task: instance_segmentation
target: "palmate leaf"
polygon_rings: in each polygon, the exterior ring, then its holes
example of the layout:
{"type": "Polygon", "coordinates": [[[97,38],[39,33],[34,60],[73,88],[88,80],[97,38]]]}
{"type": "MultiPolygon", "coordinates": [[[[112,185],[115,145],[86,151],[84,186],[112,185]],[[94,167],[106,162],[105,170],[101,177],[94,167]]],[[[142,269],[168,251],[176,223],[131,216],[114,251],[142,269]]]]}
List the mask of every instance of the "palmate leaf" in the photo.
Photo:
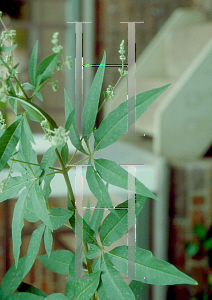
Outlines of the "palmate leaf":
{"type": "Polygon", "coordinates": [[[73,257],[73,253],[71,251],[67,250],[63,249],[65,250],[58,250],[51,253],[50,257],[46,254],[39,256],[38,257],[39,260],[44,264],[46,268],[58,274],[69,274],[69,265],[73,257]]]}
{"type": "Polygon", "coordinates": [[[122,277],[120,272],[113,267],[111,263],[105,255],[104,258],[101,268],[102,272],[101,275],[101,279],[103,283],[103,285],[109,298],[110,299],[131,300],[135,300],[135,297],[132,291],[126,283],[121,277],[122,277]]]}
{"type": "Polygon", "coordinates": [[[63,208],[56,207],[52,207],[50,210],[50,215],[49,213],[51,223],[54,231],[61,227],[64,223],[70,219],[73,214],[71,211],[63,208]]]}
{"type": "MultiPolygon", "coordinates": [[[[158,285],[169,285],[184,284],[197,285],[197,282],[185,274],[180,271],[175,267],[169,263],[159,259],[155,258],[150,251],[145,250],[138,247],[136,247],[136,277],[134,280],[140,281],[144,283],[158,285]]],[[[128,265],[135,263],[135,262],[128,260],[128,251],[129,247],[135,251],[135,247],[131,246],[122,245],[124,246],[119,246],[110,251],[108,254],[111,261],[118,269],[122,273],[127,275],[128,265]]]]}
{"type": "Polygon", "coordinates": [[[23,123],[23,129],[28,139],[35,145],[35,141],[31,130],[27,120],[27,118],[28,117],[24,116],[23,123]]]}
{"type": "Polygon", "coordinates": [[[0,202],[2,202],[8,199],[15,197],[21,189],[31,182],[35,179],[29,180],[24,177],[18,176],[16,177],[12,177],[8,178],[8,180],[6,185],[4,188],[2,193],[0,193],[0,202]]]}
{"type": "MultiPolygon", "coordinates": [[[[31,158],[32,148],[31,143],[27,136],[26,135],[24,130],[23,129],[23,125],[22,123],[22,127],[21,134],[19,144],[19,151],[23,158],[23,161],[31,163],[31,158]]],[[[30,172],[30,166],[26,164],[25,168],[26,167],[30,172]]]]}
{"type": "Polygon", "coordinates": [[[99,66],[94,78],[86,100],[83,109],[83,114],[82,112],[83,120],[83,131],[84,141],[85,139],[86,143],[90,136],[88,136],[92,133],[95,123],[98,110],[99,101],[100,99],[101,91],[104,75],[106,59],[106,54],[104,51],[104,55],[102,60],[100,66],[99,66]]]}
{"type": "MultiPolygon", "coordinates": [[[[121,167],[116,163],[112,161],[105,159],[94,159],[95,166],[97,171],[100,175],[102,179],[109,183],[122,188],[128,190],[128,172],[121,167]]],[[[136,188],[136,193],[141,195],[147,197],[157,200],[158,200],[156,196],[144,185],[137,179],[136,180],[136,185],[135,183],[136,188]]],[[[133,175],[129,174],[129,177],[133,179],[135,178],[133,175]]]]}
{"type": "MultiPolygon", "coordinates": [[[[96,131],[94,135],[95,141],[94,146],[94,150],[96,151],[106,147],[115,142],[120,138],[120,135],[124,134],[130,126],[134,123],[133,118],[135,114],[135,105],[131,105],[135,102],[135,97],[131,97],[129,100],[122,103],[115,109],[111,112],[108,115],[101,123],[99,127],[96,131]],[[127,124],[128,115],[133,117],[129,119],[129,124],[127,124]],[[130,108],[128,111],[128,106],[130,108]]],[[[140,117],[153,102],[171,85],[167,85],[162,87],[141,93],[136,96],[136,121],[140,117]]]]}
{"type": "Polygon", "coordinates": [[[33,85],[35,85],[36,72],[37,64],[38,48],[38,41],[36,41],[30,60],[29,67],[28,71],[30,79],[33,85]]]}
{"type": "Polygon", "coordinates": [[[25,277],[30,270],[33,265],[38,253],[41,241],[42,236],[46,225],[42,224],[38,226],[36,230],[34,230],[31,236],[31,237],[27,253],[26,258],[25,264],[24,277],[25,277]]]}
{"type": "Polygon", "coordinates": [[[26,204],[27,201],[28,191],[29,193],[28,189],[25,189],[20,195],[17,202],[16,202],[13,215],[12,224],[12,234],[13,248],[13,252],[15,260],[15,265],[17,268],[20,252],[20,247],[22,243],[21,236],[21,232],[24,225],[24,221],[23,221],[26,204]]]}
{"type": "Polygon", "coordinates": [[[44,243],[46,252],[48,256],[49,257],[51,253],[53,241],[53,238],[51,230],[46,226],[45,228],[44,237],[44,243]]]}
{"type": "Polygon", "coordinates": [[[24,276],[25,264],[26,256],[25,256],[21,258],[18,263],[18,267],[16,269],[15,265],[16,264],[12,265],[5,275],[1,283],[0,292],[0,299],[4,300],[5,299],[16,290],[21,283],[24,276]]]}
{"type": "Polygon", "coordinates": [[[18,45],[16,44],[9,46],[1,46],[0,48],[0,52],[7,53],[5,52],[9,52],[15,49],[18,45]]]}
{"type": "Polygon", "coordinates": [[[53,146],[47,150],[43,156],[40,166],[40,168],[42,171],[42,173],[40,177],[39,178],[39,183],[40,185],[43,179],[44,179],[46,175],[49,171],[49,167],[54,167],[54,165],[56,161],[57,157],[55,151],[55,147],[53,146]]]}
{"type": "Polygon", "coordinates": [[[17,144],[20,138],[21,132],[22,123],[23,119],[21,118],[19,118],[19,119],[9,126],[0,138],[0,173],[4,167],[14,151],[17,144]]]}
{"type": "Polygon", "coordinates": [[[75,148],[85,154],[87,154],[87,153],[83,147],[81,142],[80,137],[75,127],[75,113],[76,107],[74,110],[73,108],[70,100],[67,94],[66,90],[64,90],[65,108],[65,112],[66,122],[65,126],[66,130],[70,131],[70,133],[69,137],[71,142],[75,148]]]}
{"type": "MultiPolygon", "coordinates": [[[[129,209],[126,209],[122,210],[117,210],[117,216],[114,216],[114,214],[108,214],[106,218],[104,220],[100,230],[100,237],[101,241],[104,246],[109,246],[113,243],[119,239],[132,227],[135,222],[135,218],[134,220],[129,219],[128,217],[129,209]]],[[[136,217],[140,213],[145,203],[146,199],[147,198],[142,196],[138,195],[136,197],[136,217]]],[[[128,201],[127,199],[126,201],[118,205],[117,208],[123,207],[124,208],[128,208],[128,201]]],[[[130,201],[131,201],[132,198],[128,200],[130,201]]]]}
{"type": "Polygon", "coordinates": [[[22,85],[23,89],[26,90],[33,90],[36,88],[34,86],[27,82],[23,84],[22,85]]]}
{"type": "Polygon", "coordinates": [[[66,286],[65,290],[65,294],[68,298],[70,300],[76,300],[74,299],[81,300],[90,300],[93,295],[95,292],[98,286],[100,278],[100,271],[94,272],[93,273],[84,275],[82,279],[76,279],[75,276],[75,257],[74,255],[70,264],[69,269],[69,275],[66,286]]]}
{"type": "Polygon", "coordinates": [[[36,72],[35,81],[36,88],[38,88],[40,84],[41,84],[52,75],[56,66],[60,53],[53,53],[42,60],[39,64],[36,72]]]}
{"type": "Polygon", "coordinates": [[[101,207],[99,201],[98,201],[93,214],[90,222],[88,223],[91,228],[93,229],[96,234],[97,234],[98,231],[103,218],[104,213],[104,209],[101,209],[101,207]]]}
{"type": "Polygon", "coordinates": [[[6,298],[6,300],[27,300],[25,299],[30,300],[41,300],[45,298],[42,296],[37,295],[26,292],[19,292],[21,293],[17,293],[13,294],[6,298]]]}
{"type": "Polygon", "coordinates": [[[54,293],[50,295],[43,299],[48,300],[68,300],[68,298],[64,295],[60,293],[54,293]]]}
{"type": "Polygon", "coordinates": [[[24,219],[25,219],[29,222],[37,222],[40,218],[36,215],[33,207],[32,200],[29,196],[27,199],[27,201],[26,206],[24,212],[24,219]]]}
{"type": "MultiPolygon", "coordinates": [[[[50,125],[50,127],[51,129],[58,128],[58,127],[55,121],[51,118],[49,114],[48,114],[35,104],[31,102],[26,101],[26,100],[19,97],[14,96],[10,96],[10,98],[18,101],[26,111],[27,112],[29,117],[34,121],[36,121],[40,123],[44,120],[42,119],[47,119],[50,125]]],[[[12,126],[14,124],[13,122],[12,126]]]]}
{"type": "Polygon", "coordinates": [[[99,202],[99,206],[102,207],[110,208],[114,209],[110,196],[106,187],[102,180],[99,176],[95,169],[94,170],[93,166],[88,166],[86,172],[86,179],[89,187],[91,191],[97,199],[99,202]]]}
{"type": "Polygon", "coordinates": [[[17,289],[20,292],[26,292],[37,295],[45,297],[47,296],[43,291],[31,285],[24,282],[23,281],[17,289]]]}
{"type": "Polygon", "coordinates": [[[100,300],[110,300],[110,299],[107,294],[106,290],[101,280],[100,282],[97,292],[98,290],[98,295],[100,300]]]}
{"type": "Polygon", "coordinates": [[[48,212],[43,194],[42,195],[42,190],[37,181],[36,181],[32,187],[30,191],[30,195],[32,200],[33,207],[36,214],[39,218],[41,220],[53,231],[53,229],[48,212]]]}
{"type": "Polygon", "coordinates": [[[139,281],[132,280],[129,285],[129,286],[133,292],[135,296],[136,300],[142,300],[141,291],[142,291],[143,283],[141,282],[137,282],[139,281]]]}

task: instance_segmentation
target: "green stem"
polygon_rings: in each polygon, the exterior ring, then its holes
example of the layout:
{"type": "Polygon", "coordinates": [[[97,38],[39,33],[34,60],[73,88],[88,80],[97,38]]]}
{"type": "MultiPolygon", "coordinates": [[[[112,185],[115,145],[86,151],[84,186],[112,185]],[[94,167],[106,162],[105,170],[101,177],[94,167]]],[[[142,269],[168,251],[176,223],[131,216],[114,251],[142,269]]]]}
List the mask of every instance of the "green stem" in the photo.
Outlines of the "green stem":
{"type": "Polygon", "coordinates": [[[75,197],[73,193],[72,187],[68,176],[68,172],[65,165],[59,152],[57,148],[55,148],[55,151],[61,166],[63,175],[65,180],[69,195],[70,198],[72,203],[73,207],[75,207],[75,197]]]}
{"type": "MultiPolygon", "coordinates": [[[[69,195],[70,198],[72,203],[73,207],[75,207],[75,199],[72,188],[68,175],[68,171],[57,148],[56,147],[55,151],[61,166],[63,173],[64,178],[66,183],[69,195]]],[[[92,267],[91,260],[87,258],[86,257],[87,266],[89,274],[93,273],[92,272],[92,267]]],[[[86,255],[88,251],[88,247],[87,243],[83,242],[83,247],[86,255]]],[[[91,299],[91,300],[95,300],[95,294],[91,299]]]]}
{"type": "Polygon", "coordinates": [[[90,158],[88,157],[85,158],[77,162],[73,165],[69,166],[68,164],[67,170],[69,171],[73,166],[77,165],[86,160],[90,158]]]}
{"type": "MultiPolygon", "coordinates": [[[[31,163],[19,160],[12,158],[9,159],[12,161],[14,161],[26,164],[30,165],[39,166],[40,168],[40,165],[39,164],[31,163]]],[[[52,169],[57,171],[61,173],[61,169],[50,167],[48,168],[51,169],[52,169]]]]}
{"type": "Polygon", "coordinates": [[[20,82],[16,76],[14,76],[14,78],[16,82],[19,86],[27,101],[30,101],[30,96],[29,98],[22,86],[20,82]]]}
{"type": "MultiPolygon", "coordinates": [[[[13,76],[13,78],[14,78],[16,82],[19,86],[26,99],[26,101],[30,101],[30,99],[23,88],[20,82],[16,76],[13,76]]],[[[11,73],[11,69],[4,60],[0,57],[1,60],[5,67],[8,69],[9,73],[11,73]]]]}

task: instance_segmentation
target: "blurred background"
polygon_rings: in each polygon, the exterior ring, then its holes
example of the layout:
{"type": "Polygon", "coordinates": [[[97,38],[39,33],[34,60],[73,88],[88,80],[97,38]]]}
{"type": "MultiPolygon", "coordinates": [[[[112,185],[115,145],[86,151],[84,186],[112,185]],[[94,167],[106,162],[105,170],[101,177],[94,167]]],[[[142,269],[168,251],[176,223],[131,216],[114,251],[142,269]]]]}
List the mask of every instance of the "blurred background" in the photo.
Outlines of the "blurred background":
{"type": "MultiPolygon", "coordinates": [[[[138,246],[151,250],[156,257],[167,260],[179,269],[198,281],[199,286],[144,287],[141,299],[156,300],[174,299],[179,300],[211,299],[211,269],[210,265],[212,244],[211,222],[212,210],[212,161],[211,157],[212,129],[212,4],[212,0],[128,0],[35,0],[0,1],[0,9],[3,13],[3,20],[9,29],[16,29],[18,46],[15,50],[15,61],[20,63],[20,82],[28,82],[28,64],[35,42],[39,40],[38,62],[52,52],[51,38],[54,32],[59,32],[59,44],[63,45],[65,54],[75,56],[75,25],[67,22],[80,21],[89,21],[93,23],[83,23],[83,64],[99,65],[106,50],[106,64],[111,65],[121,63],[118,52],[121,41],[125,39],[125,49],[127,57],[128,26],[119,22],[145,22],[135,26],[136,69],[136,93],[171,83],[170,88],[150,107],[136,124],[136,134],[126,135],[106,152],[108,157],[120,164],[145,164],[140,176],[141,181],[157,194],[160,202],[149,201],[138,219],[136,237],[138,246]]],[[[58,125],[64,126],[64,86],[72,102],[75,98],[75,70],[65,69],[54,78],[59,80],[58,92],[53,93],[49,84],[42,91],[44,103],[36,99],[35,103],[48,112],[56,121],[58,125]]],[[[12,251],[11,228],[12,215],[15,201],[11,200],[0,205],[0,274],[1,280],[5,273],[14,262],[12,251]]],[[[60,276],[44,269],[41,262],[37,261],[24,281],[44,290],[47,294],[63,290],[65,286],[66,276],[60,276]]],[[[115,91],[117,96],[113,101],[107,102],[98,117],[97,126],[110,111],[127,99],[127,77],[124,77],[115,91]]],[[[64,248],[73,250],[74,237],[70,239],[68,230],[60,229],[54,233],[54,250],[64,248]]],[[[118,66],[107,66],[105,72],[103,91],[110,85],[114,86],[119,77],[118,66]]],[[[93,67],[89,68],[83,67],[83,99],[85,100],[97,68],[93,67]]],[[[26,253],[31,233],[37,225],[26,222],[23,231],[23,244],[21,250],[21,256],[26,253]]],[[[59,203],[66,208],[65,187],[53,192],[52,205],[59,203]]],[[[7,105],[0,104],[0,108],[5,115],[9,125],[13,120],[14,115],[7,105]]],[[[38,123],[30,122],[31,127],[39,142],[42,129],[38,123]]],[[[39,155],[42,156],[45,150],[40,143],[39,155]]],[[[39,253],[45,253],[43,245],[39,253]]]]}

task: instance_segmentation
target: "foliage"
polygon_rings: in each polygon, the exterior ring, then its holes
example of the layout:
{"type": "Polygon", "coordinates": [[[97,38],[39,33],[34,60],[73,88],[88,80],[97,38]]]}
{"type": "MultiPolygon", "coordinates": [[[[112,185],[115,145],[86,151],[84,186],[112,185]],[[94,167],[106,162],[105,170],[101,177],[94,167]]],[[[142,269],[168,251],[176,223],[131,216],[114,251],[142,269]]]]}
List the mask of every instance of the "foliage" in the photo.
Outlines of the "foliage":
{"type": "Polygon", "coordinates": [[[206,283],[205,281],[204,291],[203,289],[200,293],[199,291],[195,296],[190,299],[193,300],[208,300],[212,299],[212,245],[212,224],[208,230],[207,229],[204,224],[200,223],[197,223],[193,228],[194,240],[190,242],[186,243],[186,253],[188,257],[190,257],[195,260],[200,260],[205,258],[203,257],[207,257],[208,266],[207,267],[207,268],[209,272],[208,278],[206,283]]]}
{"type": "MultiPolygon", "coordinates": [[[[127,108],[133,106],[133,97],[122,103],[105,118],[97,129],[94,127],[98,113],[106,101],[111,100],[115,97],[114,88],[110,85],[104,95],[103,105],[99,105],[106,60],[105,52],[101,64],[97,71],[83,108],[82,117],[82,136],[78,135],[75,125],[75,111],[65,90],[64,94],[65,106],[65,126],[58,127],[55,121],[37,105],[33,103],[35,96],[43,102],[42,89],[46,84],[50,84],[55,92],[58,85],[57,81],[51,82],[52,77],[66,65],[71,68],[71,57],[64,58],[62,51],[63,46],[58,45],[58,33],[54,33],[52,41],[54,53],[37,63],[38,50],[38,42],[36,42],[31,56],[28,69],[30,82],[20,83],[17,69],[18,65],[13,66],[13,51],[17,45],[14,42],[14,31],[8,32],[6,28],[1,37],[0,54],[0,63],[6,72],[1,74],[1,101],[9,103],[15,115],[14,121],[8,128],[1,114],[0,145],[0,171],[9,166],[8,177],[0,183],[0,203],[19,195],[13,212],[12,228],[13,250],[15,263],[5,275],[0,288],[0,299],[10,300],[21,299],[62,299],[75,299],[79,300],[100,299],[138,299],[143,284],[165,285],[184,284],[197,284],[194,280],[178,270],[172,265],[156,258],[149,251],[136,247],[136,262],[128,258],[128,251],[132,249],[126,245],[115,247],[109,251],[105,247],[111,245],[122,237],[133,224],[128,222],[129,202],[133,199],[126,199],[114,209],[107,187],[111,184],[128,190],[128,172],[114,162],[103,158],[94,160],[94,153],[116,142],[127,130],[128,115],[134,112],[127,108]],[[86,179],[91,192],[98,201],[91,219],[88,211],[83,220],[75,205],[75,198],[67,171],[75,167],[71,164],[78,150],[84,154],[89,163],[87,170],[86,179]],[[48,268],[55,273],[68,275],[65,292],[47,296],[44,292],[23,282],[24,278],[33,265],[37,258],[48,268]],[[77,234],[80,224],[83,231],[82,238],[75,253],[65,249],[52,252],[53,232],[62,226],[66,226],[77,234]],[[48,200],[51,194],[51,181],[57,172],[62,174],[67,185],[67,209],[56,207],[52,207],[48,200]],[[50,141],[49,148],[43,156],[40,164],[38,164],[37,155],[32,146],[34,139],[28,121],[31,120],[40,123],[45,133],[45,138],[50,141]],[[25,219],[30,222],[36,222],[40,219],[40,225],[33,231],[27,252],[24,256],[20,258],[21,234],[25,219]],[[121,273],[128,276],[128,266],[135,264],[136,274],[129,285],[124,280],[121,273]],[[42,238],[43,236],[46,254],[37,257],[42,238]],[[82,261],[82,257],[84,261],[86,275],[81,278],[78,273],[82,261]],[[69,158],[68,137],[76,150],[73,156],[69,158]],[[24,113],[17,114],[17,102],[23,107],[24,113]],[[109,213],[103,221],[103,209],[109,209],[109,213]],[[12,176],[12,170],[18,171],[20,176],[12,176]],[[57,158],[60,164],[60,169],[54,167],[57,158]],[[10,46],[3,45],[5,40],[11,42],[10,46]],[[94,136],[94,143],[90,137],[94,136]]],[[[168,85],[138,94],[136,98],[136,117],[139,118],[145,111],[170,85],[168,85]]],[[[135,200],[137,216],[142,209],[147,198],[158,199],[146,186],[136,179],[136,189],[135,200]]],[[[120,47],[122,67],[119,80],[128,73],[124,69],[124,40],[120,47]]],[[[83,162],[78,160],[75,165],[83,162]]]]}

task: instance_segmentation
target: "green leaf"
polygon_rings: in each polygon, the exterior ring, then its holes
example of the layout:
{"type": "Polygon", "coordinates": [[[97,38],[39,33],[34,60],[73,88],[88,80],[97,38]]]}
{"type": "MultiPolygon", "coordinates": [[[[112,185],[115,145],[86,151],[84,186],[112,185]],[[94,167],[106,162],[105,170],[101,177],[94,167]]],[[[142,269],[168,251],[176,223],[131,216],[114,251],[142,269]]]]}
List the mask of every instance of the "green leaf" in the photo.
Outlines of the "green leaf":
{"type": "Polygon", "coordinates": [[[43,97],[41,93],[37,91],[36,94],[37,98],[41,101],[43,102],[43,97]]]}
{"type": "Polygon", "coordinates": [[[1,46],[0,48],[0,52],[4,53],[9,52],[15,49],[15,48],[19,45],[15,44],[11,46],[1,46]]]}
{"type": "Polygon", "coordinates": [[[94,78],[90,89],[86,100],[84,105],[82,115],[83,113],[83,132],[84,140],[87,142],[93,130],[95,123],[98,110],[99,101],[101,93],[101,91],[104,75],[106,59],[106,54],[104,51],[104,55],[102,60],[100,66],[99,66],[94,78]]]}
{"type": "Polygon", "coordinates": [[[70,132],[70,133],[69,137],[71,142],[75,148],[85,154],[87,154],[87,153],[84,149],[81,142],[80,137],[75,128],[75,109],[72,109],[71,107],[71,103],[66,92],[65,93],[65,105],[68,107],[66,112],[67,114],[67,111],[71,111],[70,112],[66,120],[65,129],[70,132]],[[67,104],[68,103],[70,104],[67,104]]]}
{"type": "Polygon", "coordinates": [[[17,100],[10,98],[9,99],[9,103],[11,107],[11,108],[16,115],[17,115],[17,100]]]}
{"type": "Polygon", "coordinates": [[[19,176],[15,177],[9,177],[6,185],[2,193],[0,193],[0,202],[2,202],[8,199],[13,198],[18,194],[21,189],[27,185],[30,181],[27,179],[23,177],[19,176]]]}
{"type": "MultiPolygon", "coordinates": [[[[31,163],[31,156],[32,148],[30,140],[27,137],[24,130],[23,129],[23,124],[22,122],[22,127],[20,139],[19,146],[19,151],[23,158],[23,161],[31,163]]],[[[26,164],[26,168],[30,170],[30,166],[26,164]]]]}
{"type": "Polygon", "coordinates": [[[17,95],[16,94],[15,90],[11,81],[8,77],[5,81],[6,81],[6,83],[10,89],[9,94],[13,96],[17,95]]]}
{"type": "MultiPolygon", "coordinates": [[[[102,179],[109,183],[122,188],[128,190],[128,172],[121,167],[116,163],[112,161],[105,159],[94,159],[95,166],[97,171],[100,175],[102,179]]],[[[135,182],[136,192],[137,194],[157,200],[158,200],[156,196],[144,185],[136,178],[136,184],[135,182]]],[[[135,177],[129,173],[129,177],[135,181],[135,177]]]]}
{"type": "Polygon", "coordinates": [[[40,169],[43,170],[44,170],[50,167],[54,167],[54,165],[56,161],[57,157],[55,151],[55,147],[53,146],[51,146],[45,153],[43,156],[40,166],[40,169]]]}
{"type": "Polygon", "coordinates": [[[73,214],[71,211],[63,208],[56,207],[52,207],[50,210],[50,216],[49,214],[50,220],[54,231],[61,227],[64,223],[70,219],[73,214]]]}
{"type": "Polygon", "coordinates": [[[83,220],[83,241],[90,244],[93,244],[98,246],[98,243],[95,237],[95,233],[86,222],[87,221],[83,220]]]}
{"type": "Polygon", "coordinates": [[[136,298],[136,300],[142,300],[141,293],[143,285],[143,283],[141,282],[135,281],[137,280],[132,280],[130,284],[129,285],[129,286],[134,294],[136,298]]]}
{"type": "Polygon", "coordinates": [[[45,249],[47,253],[48,257],[50,256],[52,248],[53,238],[51,231],[48,227],[45,228],[44,237],[44,241],[45,249]]]}
{"type": "Polygon", "coordinates": [[[37,295],[45,297],[47,296],[43,291],[29,284],[22,282],[18,288],[18,291],[21,292],[26,292],[37,295]]]}
{"type": "Polygon", "coordinates": [[[95,169],[94,170],[93,166],[88,166],[86,172],[86,179],[89,187],[91,191],[97,199],[99,202],[99,206],[101,207],[110,208],[114,209],[110,196],[106,187],[102,180],[99,176],[95,169]]]}
{"type": "Polygon", "coordinates": [[[94,248],[96,249],[91,249],[87,252],[86,257],[90,259],[92,259],[96,257],[100,252],[100,249],[98,248],[94,248]]]}
{"type": "Polygon", "coordinates": [[[90,204],[90,200],[88,197],[88,200],[86,208],[85,207],[85,212],[83,212],[83,218],[89,225],[91,215],[90,204]]]}
{"type": "Polygon", "coordinates": [[[39,182],[35,182],[30,191],[30,195],[32,200],[33,207],[36,214],[51,230],[53,230],[53,229],[49,216],[45,201],[44,197],[42,193],[42,190],[38,183],[39,182]]]}
{"type": "MultiPolygon", "coordinates": [[[[126,201],[118,205],[116,208],[127,208],[122,210],[120,209],[117,210],[117,216],[111,213],[107,215],[107,216],[104,220],[99,233],[101,242],[106,246],[109,246],[116,241],[122,237],[135,223],[135,218],[134,220],[128,219],[128,214],[130,211],[128,207],[128,201],[127,199],[126,201]]],[[[136,217],[140,213],[145,203],[146,199],[147,198],[142,196],[138,195],[137,195],[135,200],[136,206],[136,217]]],[[[133,198],[132,198],[128,200],[132,201],[133,198]]]]}
{"type": "MultiPolygon", "coordinates": [[[[133,119],[135,120],[135,98],[133,95],[129,100],[122,103],[115,109],[111,112],[108,115],[101,123],[94,135],[95,141],[94,146],[94,150],[96,151],[106,147],[115,142],[120,138],[120,135],[124,134],[130,126],[134,123],[133,119]],[[129,114],[133,117],[129,119],[129,124],[127,124],[129,114]]],[[[153,102],[170,86],[170,84],[165,86],[155,89],[141,93],[136,96],[136,121],[140,117],[153,102]]]]}
{"type": "Polygon", "coordinates": [[[44,180],[43,194],[46,200],[48,198],[51,193],[51,182],[55,175],[53,174],[46,176],[44,180]]]}
{"type": "MultiPolygon", "coordinates": [[[[154,257],[151,252],[140,248],[136,247],[136,277],[134,280],[149,284],[160,285],[167,285],[186,284],[197,285],[197,282],[185,274],[180,271],[175,267],[169,263],[154,257]]],[[[131,248],[135,251],[135,247],[131,246],[127,246],[123,245],[124,246],[119,246],[110,251],[108,254],[112,263],[119,269],[119,271],[126,275],[128,271],[128,266],[131,262],[131,264],[135,264],[135,262],[128,260],[128,249],[131,248]]]]}
{"type": "Polygon", "coordinates": [[[0,292],[0,299],[3,300],[5,299],[16,290],[21,283],[23,278],[24,278],[24,273],[26,256],[25,256],[21,258],[18,263],[18,267],[16,269],[15,265],[16,264],[12,265],[5,275],[1,283],[0,292]]]}
{"type": "Polygon", "coordinates": [[[120,272],[113,267],[108,259],[104,259],[103,263],[102,264],[102,272],[101,277],[103,284],[104,287],[110,299],[114,299],[117,298],[121,300],[135,300],[135,297],[132,291],[122,278],[120,272]]]}
{"type": "Polygon", "coordinates": [[[23,108],[24,108],[27,113],[28,118],[33,121],[35,121],[39,123],[40,123],[44,120],[43,119],[41,115],[38,111],[33,109],[33,107],[27,105],[23,102],[21,103],[20,103],[23,108]]]}
{"type": "Polygon", "coordinates": [[[73,257],[73,253],[70,251],[63,249],[65,250],[59,250],[52,252],[49,258],[47,254],[45,254],[37,257],[43,263],[46,268],[58,274],[69,274],[69,265],[73,257]]]}
{"type": "Polygon", "coordinates": [[[69,157],[69,150],[68,145],[69,144],[65,143],[61,151],[61,155],[64,163],[66,165],[68,163],[69,157]]]}
{"type": "MultiPolygon", "coordinates": [[[[12,98],[18,101],[27,112],[29,116],[30,116],[33,121],[36,121],[41,123],[44,120],[42,119],[47,119],[50,124],[51,129],[58,128],[58,127],[54,120],[44,111],[38,106],[35,104],[31,102],[29,102],[24,99],[17,97],[9,96],[12,98]]],[[[14,124],[13,122],[12,126],[14,124]]]]}
{"type": "MultiPolygon", "coordinates": [[[[98,231],[103,218],[104,213],[104,209],[101,209],[101,207],[99,203],[100,202],[98,202],[93,213],[92,217],[90,222],[88,223],[91,228],[93,229],[96,234],[97,234],[98,231]]],[[[115,214],[113,213],[112,213],[113,215],[115,214]]]]}
{"type": "MultiPolygon", "coordinates": [[[[39,184],[41,184],[42,180],[45,178],[46,174],[50,172],[49,166],[50,167],[54,167],[57,157],[55,151],[55,147],[53,146],[47,150],[43,156],[40,166],[40,169],[43,171],[42,174],[39,179],[39,184]]],[[[51,178],[53,178],[52,176],[51,178]]],[[[51,171],[52,173],[52,170],[51,171]]]]}
{"type": "Polygon", "coordinates": [[[46,297],[45,299],[48,300],[68,300],[68,298],[64,295],[60,293],[55,293],[53,294],[52,294],[46,297]]]}
{"type": "Polygon", "coordinates": [[[27,82],[23,84],[22,85],[23,89],[26,90],[33,90],[36,88],[34,86],[27,82]]]}
{"type": "Polygon", "coordinates": [[[43,82],[51,76],[54,71],[55,68],[59,57],[60,55],[60,53],[53,53],[45,58],[39,63],[36,74],[35,83],[36,87],[40,86],[43,82]]]}
{"type": "Polygon", "coordinates": [[[26,203],[28,194],[28,189],[25,189],[20,195],[17,202],[16,202],[13,215],[12,224],[12,232],[13,248],[13,252],[15,260],[15,265],[17,268],[20,252],[20,247],[22,243],[21,236],[21,232],[24,225],[24,221],[23,220],[26,203]]]}
{"type": "Polygon", "coordinates": [[[6,300],[27,300],[25,299],[30,300],[41,300],[45,298],[42,296],[37,295],[26,292],[19,292],[21,293],[16,293],[6,298],[6,300]]]}
{"type": "Polygon", "coordinates": [[[40,219],[35,213],[33,206],[32,201],[30,197],[27,198],[27,202],[24,212],[24,219],[25,219],[30,222],[36,222],[40,219]]]}
{"type": "Polygon", "coordinates": [[[34,48],[32,52],[32,54],[30,59],[29,68],[28,70],[30,79],[33,85],[35,85],[36,71],[37,64],[38,48],[38,41],[36,41],[34,48]]]}
{"type": "Polygon", "coordinates": [[[65,116],[66,122],[71,112],[73,111],[73,107],[67,93],[65,89],[64,88],[64,92],[65,108],[65,116]]]}
{"type": "Polygon", "coordinates": [[[106,290],[101,280],[97,291],[98,293],[99,299],[102,300],[109,300],[112,299],[108,297],[106,290]]]}
{"type": "Polygon", "coordinates": [[[8,127],[1,137],[0,138],[0,173],[13,153],[18,142],[21,134],[21,127],[23,119],[21,117],[20,119],[16,121],[8,127]]]}
{"type": "Polygon", "coordinates": [[[38,226],[36,230],[34,230],[31,236],[25,263],[25,269],[24,278],[26,275],[30,270],[33,265],[38,253],[41,241],[42,236],[44,231],[45,226],[46,225],[42,224],[38,226]]]}
{"type": "MultiPolygon", "coordinates": [[[[73,279],[69,277],[67,281],[66,290],[66,294],[69,300],[75,300],[73,299],[82,300],[90,300],[91,298],[94,294],[98,286],[100,277],[100,271],[93,273],[84,275],[82,279],[73,279]]],[[[72,275],[73,274],[69,275],[72,276],[72,275]]]]}
{"type": "Polygon", "coordinates": [[[23,129],[27,137],[34,145],[36,144],[31,130],[27,120],[27,119],[26,115],[23,120],[23,129]]]}

